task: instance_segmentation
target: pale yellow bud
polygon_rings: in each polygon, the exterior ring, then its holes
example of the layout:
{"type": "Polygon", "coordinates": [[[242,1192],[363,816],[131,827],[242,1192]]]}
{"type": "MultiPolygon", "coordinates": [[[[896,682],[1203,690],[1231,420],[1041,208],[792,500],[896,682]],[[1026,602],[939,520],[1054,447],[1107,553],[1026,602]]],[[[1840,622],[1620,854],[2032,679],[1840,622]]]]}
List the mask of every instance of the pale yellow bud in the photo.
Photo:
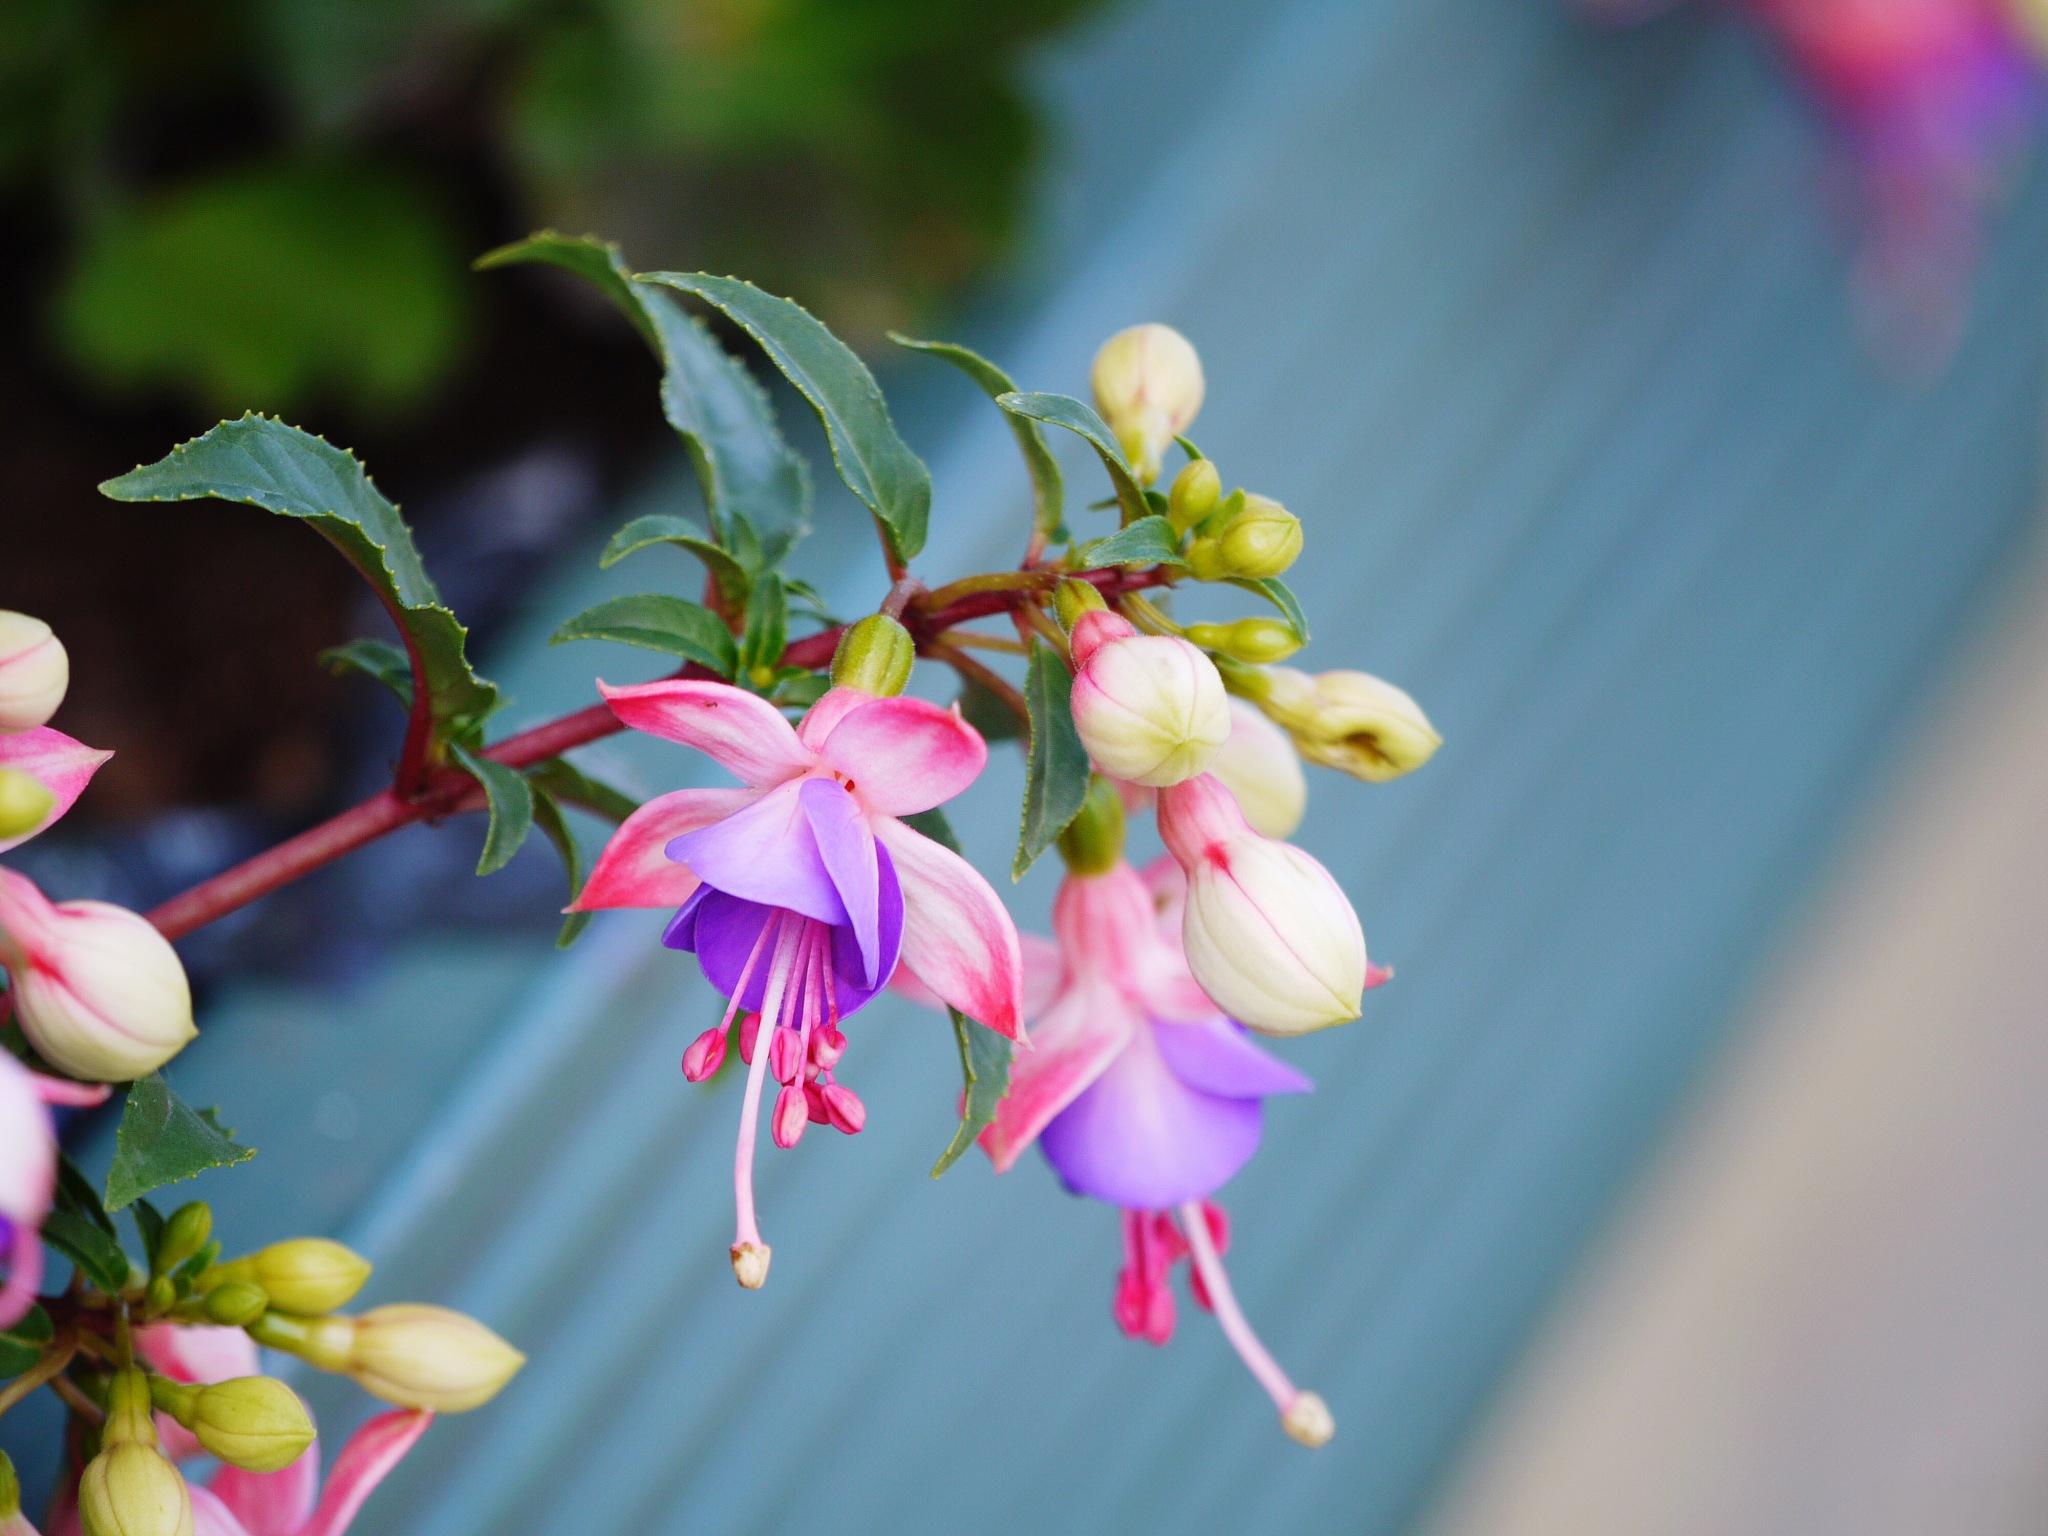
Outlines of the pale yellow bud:
{"type": "Polygon", "coordinates": [[[194,1519],[188,1487],[175,1466],[155,1446],[123,1440],[108,1446],[87,1465],[78,1487],[78,1510],[86,1536],[194,1536],[194,1519]]]}
{"type": "Polygon", "coordinates": [[[1205,459],[1191,460],[1177,475],[1170,489],[1168,517],[1176,531],[1183,533],[1208,516],[1215,508],[1221,496],[1220,476],[1212,460],[1205,459]]]}
{"type": "Polygon", "coordinates": [[[269,1299],[269,1304],[287,1312],[311,1316],[327,1313],[347,1304],[359,1293],[373,1270],[370,1262],[340,1243],[321,1238],[299,1238],[272,1244],[254,1253],[219,1265],[208,1272],[207,1283],[241,1282],[259,1287],[269,1299]]]}
{"type": "Polygon", "coordinates": [[[1099,350],[1090,375],[1097,408],[1129,458],[1140,482],[1149,485],[1160,473],[1162,455],[1175,436],[1188,430],[1203,404],[1205,384],[1199,356],[1184,336],[1167,325],[1154,323],[1131,327],[1116,334],[1099,350]]]}
{"type": "Polygon", "coordinates": [[[1266,674],[1267,684],[1261,703],[1270,715],[1289,730],[1301,754],[1310,761],[1374,782],[1392,780],[1424,765],[1441,745],[1441,739],[1416,701],[1402,689],[1368,674],[1347,670],[1328,671],[1311,679],[1286,668],[1273,668],[1266,674]]]}
{"type": "Polygon", "coordinates": [[[60,706],[68,685],[69,669],[67,652],[44,621],[22,613],[0,610],[0,733],[20,732],[45,725],[60,706]]]}
{"type": "Polygon", "coordinates": [[[355,1320],[355,1331],[348,1373],[365,1390],[396,1405],[445,1412],[464,1412],[491,1400],[525,1363],[525,1356],[481,1323],[449,1309],[427,1304],[401,1304],[377,1308],[355,1320]]]}
{"type": "Polygon", "coordinates": [[[201,1388],[193,1396],[190,1422],[182,1421],[204,1449],[221,1460],[253,1473],[273,1473],[291,1464],[312,1443],[316,1430],[303,1404],[286,1384],[268,1377],[254,1376],[234,1379],[201,1388]]]}
{"type": "Polygon", "coordinates": [[[878,612],[851,625],[839,641],[830,671],[833,687],[847,687],[879,698],[902,694],[913,669],[916,645],[906,628],[894,618],[878,612]]]}

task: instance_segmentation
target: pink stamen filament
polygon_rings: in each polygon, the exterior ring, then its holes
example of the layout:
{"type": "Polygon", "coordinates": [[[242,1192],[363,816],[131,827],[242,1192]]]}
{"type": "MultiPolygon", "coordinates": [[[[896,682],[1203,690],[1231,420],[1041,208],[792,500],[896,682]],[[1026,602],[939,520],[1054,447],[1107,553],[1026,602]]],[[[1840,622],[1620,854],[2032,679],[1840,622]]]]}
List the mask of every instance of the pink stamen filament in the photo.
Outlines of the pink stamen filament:
{"type": "Polygon", "coordinates": [[[1191,1201],[1178,1207],[1182,1229],[1190,1248],[1193,1263],[1203,1282],[1221,1329],[1250,1371],[1284,1416],[1299,1395],[1293,1383],[1260,1341],[1239,1306],[1214,1243],[1200,1203],[1191,1201]]]}
{"type": "MultiPolygon", "coordinates": [[[[761,1243],[756,1217],[753,1184],[753,1155],[757,1136],[761,1096],[770,1054],[764,1039],[757,1048],[751,1062],[735,1152],[734,1171],[736,1212],[735,1247],[761,1243]]],[[[774,953],[761,1012],[762,1030],[770,1030],[779,1022],[785,992],[792,968],[792,955],[803,929],[804,919],[785,913],[773,920],[777,930],[774,953]]]]}

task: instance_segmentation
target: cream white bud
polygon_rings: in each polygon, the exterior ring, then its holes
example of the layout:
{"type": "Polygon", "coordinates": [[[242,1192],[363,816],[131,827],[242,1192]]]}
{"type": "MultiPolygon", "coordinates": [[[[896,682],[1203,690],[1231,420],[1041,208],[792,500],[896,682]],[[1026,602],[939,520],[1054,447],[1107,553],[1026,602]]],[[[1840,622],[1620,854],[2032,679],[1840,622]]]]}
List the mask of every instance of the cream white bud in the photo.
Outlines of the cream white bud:
{"type": "Polygon", "coordinates": [[[0,966],[9,972],[16,1016],[38,1053],[57,1069],[81,1079],[106,1082],[132,1081],[157,1069],[196,1035],[189,984],[171,944],[142,916],[96,900],[50,903],[25,876],[0,868],[0,966]]]}
{"type": "Polygon", "coordinates": [[[194,1520],[189,1491],[179,1470],[153,1445],[130,1440],[107,1445],[87,1466],[78,1487],[78,1510],[86,1536],[193,1536],[194,1520]]]}
{"type": "Polygon", "coordinates": [[[1120,780],[1155,787],[1176,783],[1203,771],[1231,733],[1228,699],[1215,666],[1197,647],[1176,636],[1139,635],[1121,616],[1105,612],[1081,614],[1072,634],[1076,669],[1072,693],[1073,721],[1084,745],[1101,772],[1120,780]]]}
{"type": "Polygon", "coordinates": [[[1304,758],[1375,783],[1391,780],[1421,767],[1434,755],[1442,740],[1416,701],[1402,689],[1369,674],[1352,670],[1334,670],[1310,677],[1289,668],[1275,668],[1267,673],[1262,705],[1271,716],[1289,731],[1304,758]]]}
{"type": "Polygon", "coordinates": [[[453,1413],[471,1410],[493,1398],[525,1363],[525,1356],[481,1323],[453,1310],[428,1304],[399,1304],[376,1308],[356,1319],[347,1373],[367,1391],[398,1406],[453,1413]]]}
{"type": "Polygon", "coordinates": [[[1224,1011],[1253,1030],[1291,1036],[1357,1019],[1368,970],[1364,935],[1349,901],[1325,868],[1306,852],[1255,833],[1230,793],[1210,774],[1161,790],[1158,803],[1159,828],[1169,850],[1188,878],[1181,936],[1191,971],[1209,997],[1224,1011]]]}
{"type": "Polygon", "coordinates": [[[1098,410],[1119,441],[1142,483],[1149,484],[1158,477],[1165,448],[1191,425],[1204,402],[1205,382],[1198,353],[1182,334],[1167,325],[1152,323],[1127,328],[1110,338],[1096,354],[1090,377],[1098,410]]]}
{"type": "Polygon", "coordinates": [[[69,683],[68,653],[45,621],[21,613],[0,609],[0,732],[20,732],[45,725],[60,706],[69,683]]]}
{"type": "Polygon", "coordinates": [[[1233,796],[1251,827],[1266,838],[1285,839],[1298,829],[1306,812],[1307,784],[1301,761],[1287,734],[1244,699],[1230,699],[1231,734],[1207,769],[1233,796]]]}

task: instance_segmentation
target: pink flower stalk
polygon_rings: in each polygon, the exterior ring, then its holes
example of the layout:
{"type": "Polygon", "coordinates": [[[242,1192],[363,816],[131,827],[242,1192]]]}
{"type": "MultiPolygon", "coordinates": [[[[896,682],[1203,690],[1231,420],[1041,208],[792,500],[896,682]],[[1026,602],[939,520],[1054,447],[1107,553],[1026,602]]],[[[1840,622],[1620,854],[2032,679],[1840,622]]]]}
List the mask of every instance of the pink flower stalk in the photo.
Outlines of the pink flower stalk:
{"type": "Polygon", "coordinates": [[[107,1087],[64,1082],[32,1073],[11,1055],[0,1050],[0,1264],[6,1271],[0,1282],[0,1327],[12,1326],[34,1304],[44,1265],[38,1230],[53,1198],[57,1161],[56,1134],[45,1105],[90,1106],[105,1100],[107,1087]]]}
{"type": "MultiPolygon", "coordinates": [[[[1222,1262],[1228,1228],[1210,1197],[1247,1162],[1259,1144],[1266,1096],[1310,1091],[1309,1080],[1260,1049],[1197,985],[1151,890],[1126,862],[1096,875],[1069,874],[1056,898],[1050,999],[1033,1023],[1034,1048],[1014,1063],[1011,1088],[981,1142],[998,1172],[1007,1171],[1034,1141],[1070,1191],[1118,1206],[1124,1211],[1125,1265],[1118,1278],[1113,1315],[1126,1334],[1164,1345],[1176,1324],[1170,1271],[1182,1257],[1192,1260],[1194,1297],[1215,1313],[1227,1338],[1277,1407],[1290,1434],[1308,1444],[1322,1444],[1332,1431],[1327,1410],[1315,1394],[1298,1389],[1261,1343],[1238,1305],[1222,1262]]],[[[1154,878],[1170,898],[1178,874],[1169,863],[1154,878]]]]}
{"type": "Polygon", "coordinates": [[[993,890],[965,861],[899,819],[948,801],[974,780],[987,760],[984,740],[953,711],[909,697],[875,697],[841,686],[819,699],[796,730],[765,699],[720,682],[668,681],[601,691],[623,724],[706,753],[742,780],[743,789],[684,789],[652,799],[623,823],[598,860],[575,908],[679,907],[663,942],[696,953],[708,978],[730,1000],[721,1022],[695,1039],[683,1060],[693,1082],[716,1073],[742,1013],[740,1047],[750,1068],[735,1157],[735,1274],[750,1289],[765,1282],[770,1250],[759,1234],[751,1168],[765,1080],[771,1071],[780,1085],[769,1120],[774,1143],[790,1148],[813,1122],[854,1134],[865,1124],[865,1106],[835,1076],[847,1042],[839,1025],[887,984],[901,958],[939,998],[1009,1038],[1022,1038],[1021,963],[1017,932],[993,890]]]}

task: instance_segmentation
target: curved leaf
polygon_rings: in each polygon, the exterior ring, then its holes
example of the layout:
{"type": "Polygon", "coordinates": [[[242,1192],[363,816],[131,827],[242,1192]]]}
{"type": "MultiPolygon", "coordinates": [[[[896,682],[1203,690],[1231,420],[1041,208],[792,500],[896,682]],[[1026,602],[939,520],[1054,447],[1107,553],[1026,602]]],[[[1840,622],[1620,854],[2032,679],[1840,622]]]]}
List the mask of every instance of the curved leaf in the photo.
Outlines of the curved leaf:
{"type": "Polygon", "coordinates": [[[101,493],[121,502],[158,502],[217,499],[251,505],[307,522],[352,562],[376,590],[417,653],[434,718],[443,740],[467,734],[500,704],[497,688],[474,673],[465,654],[467,631],[444,602],[420,560],[409,529],[395,505],[381,495],[354,456],[311,434],[259,414],[223,423],[175,449],[164,459],[102,483],[101,493]]]}
{"type": "Polygon", "coordinates": [[[1064,394],[1039,392],[1021,393],[1013,392],[997,396],[996,404],[1011,414],[1065,428],[1082,437],[1095,449],[1110,477],[1126,525],[1147,516],[1152,510],[1119,444],[1103,419],[1086,403],[1064,394]]]}
{"type": "Polygon", "coordinates": [[[1167,518],[1149,513],[1112,534],[1080,546],[1074,556],[1083,568],[1089,569],[1114,565],[1184,565],[1178,537],[1167,518]]]}
{"type": "Polygon", "coordinates": [[[1231,578],[1228,583],[1257,594],[1272,604],[1282,615],[1295,632],[1296,638],[1305,645],[1309,637],[1304,612],[1296,596],[1279,577],[1261,579],[1231,578]]]}
{"type": "Polygon", "coordinates": [[[715,581],[722,599],[733,612],[744,611],[750,582],[749,572],[733,554],[705,537],[686,519],[670,514],[649,514],[631,520],[616,532],[599,558],[600,569],[608,569],[629,555],[657,545],[670,544],[700,558],[715,581]]]}
{"type": "Polygon", "coordinates": [[[195,1111],[175,1096],[160,1073],[137,1080],[129,1089],[116,1136],[115,1152],[106,1183],[106,1209],[116,1211],[158,1188],[194,1177],[210,1169],[234,1166],[255,1157],[255,1150],[236,1144],[231,1131],[221,1126],[214,1110],[195,1111]]]}
{"type": "MultiPolygon", "coordinates": [[[[1009,423],[1024,459],[1034,488],[1034,527],[1046,538],[1059,537],[1062,525],[1064,498],[1063,481],[1059,466],[1033,419],[1009,412],[1009,423]]],[[[1014,382],[998,365],[968,348],[956,344],[916,339],[891,330],[887,336],[895,344],[945,360],[968,376],[994,400],[1017,391],[1014,382]]]]}
{"type": "Polygon", "coordinates": [[[457,763],[474,777],[485,792],[489,816],[485,840],[476,870],[478,876],[488,876],[504,868],[519,850],[532,830],[535,818],[534,795],[531,787],[517,770],[456,745],[452,750],[457,763]]]}
{"type": "Polygon", "coordinates": [[[827,432],[834,463],[842,480],[879,520],[897,560],[907,562],[921,550],[926,538],[932,486],[927,468],[897,433],[878,385],[856,355],[815,317],[791,300],[772,296],[742,280],[703,273],[660,272],[644,274],[641,279],[692,294],[719,309],[752,337],[816,411],[827,432]]]}
{"type": "Polygon", "coordinates": [[[733,637],[716,615],[697,603],[665,594],[641,594],[613,598],[600,603],[562,624],[551,638],[551,645],[576,640],[610,640],[697,662],[728,678],[736,669],[737,653],[733,637]]]}

